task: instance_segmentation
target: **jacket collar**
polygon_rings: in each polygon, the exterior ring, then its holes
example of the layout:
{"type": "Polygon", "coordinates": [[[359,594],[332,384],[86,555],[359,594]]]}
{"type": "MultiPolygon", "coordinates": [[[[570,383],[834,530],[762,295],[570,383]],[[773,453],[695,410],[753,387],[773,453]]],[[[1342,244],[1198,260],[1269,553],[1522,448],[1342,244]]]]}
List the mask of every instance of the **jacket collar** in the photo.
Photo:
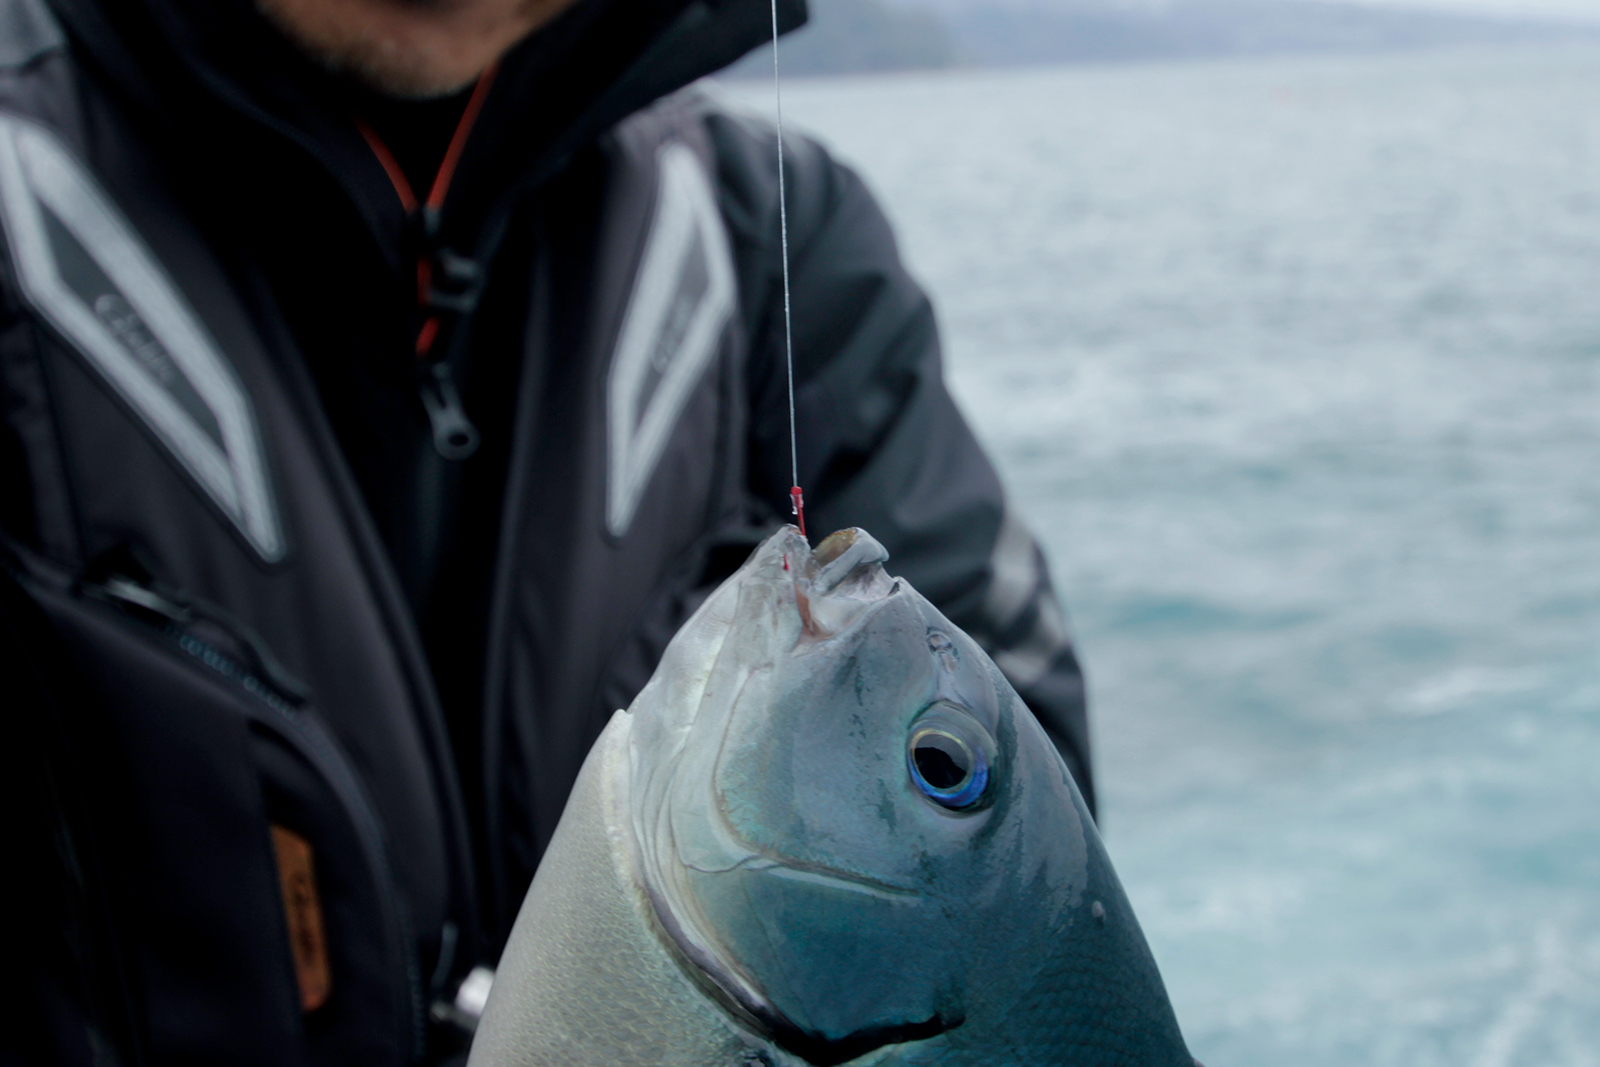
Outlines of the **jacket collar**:
{"type": "MultiPolygon", "coordinates": [[[[348,89],[285,41],[247,0],[50,0],[74,44],[104,82],[189,155],[200,158],[215,136],[232,136],[240,152],[298,150],[316,159],[350,198],[396,269],[404,271],[405,220],[383,171],[349,120],[348,89]]],[[[513,203],[562,168],[571,155],[627,115],[739,58],[771,36],[771,0],[582,0],[507,55],[462,160],[441,220],[446,244],[474,251],[480,263],[493,253],[513,203]]],[[[778,0],[779,32],[787,32],[805,21],[805,0],[778,0]]]]}

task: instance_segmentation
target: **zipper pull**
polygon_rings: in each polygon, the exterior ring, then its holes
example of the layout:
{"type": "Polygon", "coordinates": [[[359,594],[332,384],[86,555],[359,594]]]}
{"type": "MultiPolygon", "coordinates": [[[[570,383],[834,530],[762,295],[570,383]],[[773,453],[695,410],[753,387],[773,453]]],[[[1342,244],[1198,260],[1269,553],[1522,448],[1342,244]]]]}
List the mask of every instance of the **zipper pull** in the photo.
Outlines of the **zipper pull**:
{"type": "Polygon", "coordinates": [[[149,586],[122,575],[113,575],[96,584],[85,583],[82,587],[86,593],[164,624],[183,627],[193,623],[194,614],[189,606],[162,595],[149,586]]]}
{"type": "Polygon", "coordinates": [[[92,562],[75,584],[79,593],[112,605],[181,638],[193,638],[193,624],[205,620],[221,630],[242,653],[252,673],[283,700],[296,708],[309,700],[308,690],[279,664],[253,628],[220,607],[186,595],[156,581],[134,551],[123,545],[111,550],[92,562]]]}
{"type": "Polygon", "coordinates": [[[436,360],[422,368],[419,389],[421,399],[430,421],[435,449],[442,458],[454,461],[466,460],[476,452],[480,443],[479,431],[466,415],[448,361],[436,360]]]}

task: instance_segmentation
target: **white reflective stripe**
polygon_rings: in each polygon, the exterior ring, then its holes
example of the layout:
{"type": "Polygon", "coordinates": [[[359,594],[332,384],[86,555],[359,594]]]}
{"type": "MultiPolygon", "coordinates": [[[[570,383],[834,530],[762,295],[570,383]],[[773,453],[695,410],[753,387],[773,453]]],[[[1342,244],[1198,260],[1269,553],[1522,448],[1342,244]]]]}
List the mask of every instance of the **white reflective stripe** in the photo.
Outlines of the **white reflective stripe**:
{"type": "Polygon", "coordinates": [[[990,560],[991,581],[984,602],[984,617],[991,633],[1003,632],[1028,605],[1039,583],[1041,577],[1035,544],[1030,532],[1007,503],[990,560]]]}
{"type": "Polygon", "coordinates": [[[0,5],[0,67],[15,68],[23,66],[48,52],[64,47],[66,42],[64,33],[45,0],[5,0],[0,5]]]}
{"type": "Polygon", "coordinates": [[[994,661],[1016,688],[1023,689],[1036,682],[1046,674],[1058,655],[1070,643],[1064,616],[1053,593],[1047,590],[1038,598],[1038,617],[1028,635],[1017,645],[996,652],[993,656],[994,661]]]}
{"type": "Polygon", "coordinates": [[[656,208],[613,358],[607,388],[608,466],[607,524],[614,536],[625,533],[691,390],[711,361],[734,306],[733,270],[727,239],[710,184],[699,161],[685,145],[672,143],[659,156],[660,183],[656,208]]]}
{"type": "Polygon", "coordinates": [[[142,419],[265,560],[274,562],[284,554],[283,538],[268,479],[257,424],[242,385],[181,294],[131,226],[69,152],[44,128],[12,116],[0,116],[0,207],[22,288],[28,300],[60,331],[142,419]],[[184,406],[156,369],[106,323],[65,280],[47,229],[41,205],[63,225],[114,287],[146,332],[214,419],[220,442],[184,406]]]}

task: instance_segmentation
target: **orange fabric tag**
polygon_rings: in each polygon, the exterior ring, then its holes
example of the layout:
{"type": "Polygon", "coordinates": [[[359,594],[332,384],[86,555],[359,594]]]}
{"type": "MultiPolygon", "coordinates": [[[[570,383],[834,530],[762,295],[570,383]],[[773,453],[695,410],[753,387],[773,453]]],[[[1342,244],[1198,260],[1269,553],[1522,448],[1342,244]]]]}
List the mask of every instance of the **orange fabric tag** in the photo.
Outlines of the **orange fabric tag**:
{"type": "Polygon", "coordinates": [[[303,1010],[309,1013],[325,1003],[330,993],[331,976],[321,907],[316,886],[311,845],[305,838],[278,825],[272,825],[271,831],[279,872],[290,942],[303,1010]]]}

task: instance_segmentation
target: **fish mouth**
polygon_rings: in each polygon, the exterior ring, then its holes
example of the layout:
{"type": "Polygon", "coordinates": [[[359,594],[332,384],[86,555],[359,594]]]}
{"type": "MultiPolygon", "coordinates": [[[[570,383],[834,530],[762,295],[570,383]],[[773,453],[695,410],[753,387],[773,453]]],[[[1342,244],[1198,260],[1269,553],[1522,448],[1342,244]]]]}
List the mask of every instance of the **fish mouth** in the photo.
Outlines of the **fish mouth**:
{"type": "MultiPolygon", "coordinates": [[[[853,625],[865,614],[898,591],[900,585],[885,573],[882,564],[890,557],[885,548],[867,532],[858,528],[848,528],[833,533],[813,550],[808,547],[798,553],[791,573],[794,601],[800,617],[803,643],[825,641],[853,625]]],[[[790,571],[788,554],[784,558],[784,570],[790,571]]],[[[795,539],[804,545],[796,530],[795,539]]]]}
{"type": "Polygon", "coordinates": [[[835,1067],[885,1046],[930,1039],[959,1026],[962,1019],[947,1020],[939,1015],[922,1021],[860,1030],[840,1038],[826,1038],[796,1027],[785,1019],[778,1023],[768,1025],[769,1036],[777,1044],[816,1067],[835,1067]]]}

